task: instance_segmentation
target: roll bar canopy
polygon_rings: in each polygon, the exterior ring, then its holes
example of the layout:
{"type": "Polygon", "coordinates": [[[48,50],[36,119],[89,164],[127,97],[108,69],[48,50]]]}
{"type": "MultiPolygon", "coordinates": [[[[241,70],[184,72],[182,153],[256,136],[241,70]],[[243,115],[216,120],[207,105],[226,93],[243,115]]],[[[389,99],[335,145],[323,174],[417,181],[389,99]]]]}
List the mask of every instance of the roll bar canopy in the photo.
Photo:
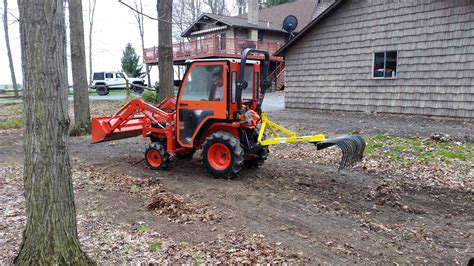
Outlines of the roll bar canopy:
{"type": "Polygon", "coordinates": [[[246,48],[242,53],[240,65],[240,71],[239,78],[236,84],[236,99],[238,110],[240,113],[242,102],[242,93],[243,89],[247,88],[248,83],[245,79],[245,69],[247,58],[250,53],[257,54],[263,54],[264,56],[262,76],[260,84],[260,95],[258,95],[257,104],[257,109],[258,113],[261,113],[261,107],[265,93],[266,89],[271,86],[271,82],[268,78],[269,73],[270,57],[268,51],[249,48],[246,48]]]}

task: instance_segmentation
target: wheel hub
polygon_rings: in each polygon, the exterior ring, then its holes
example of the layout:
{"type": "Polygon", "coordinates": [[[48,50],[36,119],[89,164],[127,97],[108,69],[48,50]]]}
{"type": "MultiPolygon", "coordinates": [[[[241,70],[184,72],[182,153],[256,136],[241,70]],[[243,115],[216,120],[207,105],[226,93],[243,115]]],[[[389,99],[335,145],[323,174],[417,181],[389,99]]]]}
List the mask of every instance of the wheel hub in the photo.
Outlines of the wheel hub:
{"type": "Polygon", "coordinates": [[[231,154],[229,149],[226,145],[219,143],[217,143],[212,145],[209,149],[208,154],[208,159],[209,163],[214,169],[219,170],[225,170],[231,163],[231,154]]]}

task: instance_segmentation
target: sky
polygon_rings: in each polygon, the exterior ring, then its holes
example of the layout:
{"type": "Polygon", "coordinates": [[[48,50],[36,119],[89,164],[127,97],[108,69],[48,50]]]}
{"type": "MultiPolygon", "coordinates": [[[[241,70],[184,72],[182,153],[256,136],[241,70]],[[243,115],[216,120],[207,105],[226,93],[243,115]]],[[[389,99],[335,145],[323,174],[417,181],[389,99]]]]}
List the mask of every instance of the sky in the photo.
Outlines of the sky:
{"type": "MultiPolygon", "coordinates": [[[[92,41],[93,45],[93,71],[109,71],[121,69],[121,63],[122,51],[129,41],[136,50],[138,55],[142,58],[141,43],[137,23],[130,9],[118,2],[118,0],[97,0],[94,21],[92,41]]],[[[22,84],[21,65],[21,55],[19,31],[19,24],[14,22],[14,17],[9,17],[10,22],[9,29],[11,46],[17,82],[22,84]]],[[[6,49],[3,26],[2,22],[0,22],[0,84],[12,84],[6,49]]],[[[158,30],[157,22],[149,19],[145,18],[145,48],[150,47],[157,46],[158,41],[157,34],[158,30]]],[[[89,27],[88,10],[89,12],[88,0],[83,0],[84,30],[85,36],[86,56],[87,74],[89,74],[89,68],[88,55],[89,45],[88,41],[89,27]]],[[[148,0],[143,0],[144,12],[152,17],[156,17],[156,1],[148,0]]],[[[18,16],[17,0],[8,0],[8,10],[18,16]]],[[[158,67],[153,67],[151,75],[152,82],[156,81],[158,76],[158,67]]],[[[69,42],[68,44],[68,61],[69,83],[72,84],[69,50],[69,42]]],[[[123,2],[131,4],[133,0],[123,0],[123,2]]],[[[3,15],[3,0],[0,8],[3,15]]]]}

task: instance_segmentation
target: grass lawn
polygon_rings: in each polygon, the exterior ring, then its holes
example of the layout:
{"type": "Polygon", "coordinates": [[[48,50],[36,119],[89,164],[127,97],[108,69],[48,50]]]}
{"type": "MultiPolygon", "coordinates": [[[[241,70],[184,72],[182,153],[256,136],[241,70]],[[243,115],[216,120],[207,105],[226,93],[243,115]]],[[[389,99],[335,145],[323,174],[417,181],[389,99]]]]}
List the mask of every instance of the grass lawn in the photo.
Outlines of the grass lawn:
{"type": "Polygon", "coordinates": [[[416,162],[429,163],[435,164],[441,161],[448,163],[456,160],[467,161],[474,161],[474,144],[470,143],[463,143],[454,141],[442,142],[434,141],[428,138],[406,137],[394,137],[383,134],[379,134],[371,138],[367,139],[367,155],[370,157],[377,157],[381,156],[388,157],[390,160],[403,161],[405,165],[410,165],[416,162]]]}
{"type": "MultiPolygon", "coordinates": [[[[126,91],[124,90],[110,90],[108,95],[125,95],[126,93],[126,91]]],[[[95,90],[89,90],[89,96],[99,96],[96,92],[95,90]]],[[[73,96],[73,92],[71,90],[68,94],[69,96],[73,96]]]]}

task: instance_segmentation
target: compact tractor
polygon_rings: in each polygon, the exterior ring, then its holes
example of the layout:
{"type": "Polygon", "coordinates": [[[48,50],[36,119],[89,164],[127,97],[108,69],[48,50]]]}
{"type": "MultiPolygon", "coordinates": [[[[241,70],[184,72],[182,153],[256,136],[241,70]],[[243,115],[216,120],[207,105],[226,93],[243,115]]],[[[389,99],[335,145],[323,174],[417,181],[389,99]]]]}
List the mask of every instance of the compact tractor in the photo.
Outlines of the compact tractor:
{"type": "Polygon", "coordinates": [[[239,173],[243,166],[254,167],[262,166],[269,152],[268,146],[282,143],[307,142],[315,144],[318,150],[336,145],[343,151],[339,169],[347,167],[361,159],[365,148],[365,140],[359,136],[344,136],[328,139],[323,135],[301,136],[267,119],[266,114],[261,110],[265,92],[271,85],[268,75],[269,69],[269,55],[267,51],[251,49],[246,49],[242,54],[241,59],[207,59],[187,61],[187,68],[176,98],[167,98],[155,106],[138,99],[132,100],[123,106],[115,115],[108,117],[92,118],[92,143],[96,143],[138,136],[149,138],[151,142],[145,152],[145,160],[150,169],[161,170],[168,168],[170,161],[170,154],[175,154],[179,158],[191,158],[196,150],[202,150],[202,162],[209,173],[216,177],[232,178],[239,173]],[[249,55],[262,60],[262,67],[259,60],[248,60],[249,55]],[[272,137],[267,137],[266,128],[270,132],[272,137]]]}

